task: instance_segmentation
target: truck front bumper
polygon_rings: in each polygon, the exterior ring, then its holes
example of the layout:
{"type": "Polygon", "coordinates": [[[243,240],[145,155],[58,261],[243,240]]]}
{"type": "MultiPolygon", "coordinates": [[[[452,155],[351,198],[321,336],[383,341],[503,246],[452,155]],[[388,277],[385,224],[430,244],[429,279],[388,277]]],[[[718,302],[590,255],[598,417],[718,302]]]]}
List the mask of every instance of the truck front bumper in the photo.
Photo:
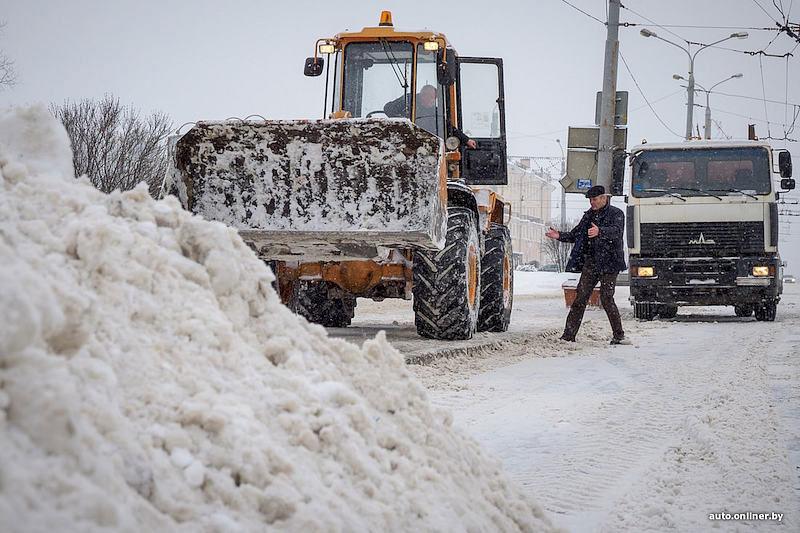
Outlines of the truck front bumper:
{"type": "Polygon", "coordinates": [[[778,302],[781,291],[779,279],[780,259],[776,257],[715,258],[642,258],[630,256],[631,277],[630,282],[631,301],[678,305],[728,305],[759,304],[769,300],[778,302]],[[653,277],[642,277],[634,275],[640,266],[653,267],[654,273],[653,277]],[[768,266],[771,276],[753,276],[752,271],[754,266],[768,266]]]}

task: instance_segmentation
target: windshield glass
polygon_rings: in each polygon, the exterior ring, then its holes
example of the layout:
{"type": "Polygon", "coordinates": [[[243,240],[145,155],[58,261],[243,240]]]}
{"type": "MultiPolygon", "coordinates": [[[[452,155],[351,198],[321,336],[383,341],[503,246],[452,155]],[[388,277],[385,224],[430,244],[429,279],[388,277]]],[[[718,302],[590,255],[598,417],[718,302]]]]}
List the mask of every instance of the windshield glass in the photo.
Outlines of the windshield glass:
{"type": "Polygon", "coordinates": [[[343,110],[348,111],[355,117],[371,116],[373,112],[379,116],[386,115],[384,108],[387,104],[395,102],[397,111],[393,116],[411,118],[410,101],[413,58],[413,44],[406,42],[380,40],[380,42],[360,43],[351,43],[346,46],[344,54],[343,110]]]}
{"type": "Polygon", "coordinates": [[[644,151],[637,155],[633,167],[632,192],[635,197],[654,197],[661,196],[667,191],[686,196],[708,196],[708,192],[723,196],[728,195],[740,195],[737,191],[747,194],[768,194],[771,190],[769,160],[767,150],[763,148],[738,147],[740,148],[665,150],[644,151]]]}
{"type": "Polygon", "coordinates": [[[460,68],[461,100],[462,114],[462,128],[464,133],[470,137],[479,138],[499,138],[501,134],[500,113],[499,104],[500,98],[498,82],[499,78],[498,65],[489,63],[461,63],[460,68]]]}
{"type": "Polygon", "coordinates": [[[424,46],[419,43],[417,51],[418,55],[416,77],[416,85],[417,95],[415,123],[426,130],[440,137],[444,138],[445,98],[444,87],[438,83],[437,74],[437,51],[424,51],[424,46]]]}

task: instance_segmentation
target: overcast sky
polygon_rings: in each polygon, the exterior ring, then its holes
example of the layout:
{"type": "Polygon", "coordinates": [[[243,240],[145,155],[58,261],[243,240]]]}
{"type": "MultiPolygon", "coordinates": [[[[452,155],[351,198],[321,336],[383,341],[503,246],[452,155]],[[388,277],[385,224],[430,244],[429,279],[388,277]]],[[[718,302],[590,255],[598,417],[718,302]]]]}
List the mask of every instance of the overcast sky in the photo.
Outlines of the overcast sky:
{"type": "MultiPolygon", "coordinates": [[[[188,121],[260,114],[268,118],[320,118],[325,79],[302,76],[303,59],[312,54],[315,39],[376,24],[381,9],[391,9],[397,29],[429,29],[445,33],[461,55],[500,57],[504,59],[510,155],[560,156],[556,138],[565,142],[569,125],[588,125],[594,122],[595,93],[602,85],[605,26],[559,0],[427,2],[409,0],[374,2],[347,0],[333,2],[245,0],[68,0],[2,0],[0,19],[7,24],[0,35],[0,49],[16,62],[18,85],[0,93],[0,103],[20,104],[100,97],[107,92],[145,111],[160,110],[169,114],[177,125],[188,121]]],[[[728,41],[720,45],[746,51],[761,51],[774,38],[766,52],[783,55],[799,44],[785,34],[748,28],[773,28],[781,16],[770,0],[625,0],[620,21],[640,25],[620,28],[620,49],[643,92],[666,126],[653,115],[620,59],[617,89],[630,91],[629,147],[645,138],[650,142],[680,140],[685,128],[686,94],[672,74],[688,75],[688,58],[684,52],[659,40],[638,35],[643,23],[661,36],[681,43],[680,38],[709,44],[736,31],[750,31],[749,39],[728,41]],[[716,26],[725,28],[658,28],[641,17],[662,25],[716,26]]],[[[726,135],[746,139],[747,123],[756,123],[758,135],[767,136],[768,126],[773,137],[784,137],[784,122],[792,121],[792,109],[782,102],[800,104],[800,47],[789,60],[787,92],[787,60],[709,48],[699,53],[695,65],[696,80],[707,87],[737,72],[745,75],[717,87],[719,91],[753,98],[749,99],[711,94],[711,109],[726,135]],[[782,103],[764,106],[765,97],[782,103]]],[[[573,5],[604,21],[607,3],[601,0],[569,0],[573,5]]],[[[776,0],[796,23],[800,18],[800,0],[776,0]]],[[[570,217],[586,208],[586,200],[579,197],[569,199],[570,217]]],[[[796,168],[800,168],[798,143],[775,142],[774,146],[791,148],[796,168]]],[[[704,108],[695,108],[695,121],[703,128],[704,108]]],[[[705,104],[705,95],[697,95],[696,103],[705,104]]],[[[789,136],[800,139],[800,130],[789,136]]],[[[713,136],[722,135],[715,125],[713,136]]]]}

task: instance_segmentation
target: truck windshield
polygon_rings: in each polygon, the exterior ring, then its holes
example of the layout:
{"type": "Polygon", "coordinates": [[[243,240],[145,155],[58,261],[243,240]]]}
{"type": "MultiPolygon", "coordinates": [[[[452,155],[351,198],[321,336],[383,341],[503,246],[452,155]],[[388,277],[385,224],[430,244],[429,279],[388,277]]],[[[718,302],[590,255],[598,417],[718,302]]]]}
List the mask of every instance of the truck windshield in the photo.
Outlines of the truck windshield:
{"type": "Polygon", "coordinates": [[[412,43],[408,42],[382,40],[378,42],[358,43],[349,43],[344,50],[343,110],[350,112],[353,117],[386,116],[385,105],[395,103],[390,110],[395,111],[391,116],[411,118],[412,70],[414,50],[412,43]]]}
{"type": "Polygon", "coordinates": [[[769,194],[771,189],[769,159],[767,150],[759,147],[730,147],[732,148],[656,150],[640,152],[634,161],[631,191],[635,197],[653,197],[662,196],[665,189],[684,196],[734,195],[739,196],[744,195],[769,194]]]}

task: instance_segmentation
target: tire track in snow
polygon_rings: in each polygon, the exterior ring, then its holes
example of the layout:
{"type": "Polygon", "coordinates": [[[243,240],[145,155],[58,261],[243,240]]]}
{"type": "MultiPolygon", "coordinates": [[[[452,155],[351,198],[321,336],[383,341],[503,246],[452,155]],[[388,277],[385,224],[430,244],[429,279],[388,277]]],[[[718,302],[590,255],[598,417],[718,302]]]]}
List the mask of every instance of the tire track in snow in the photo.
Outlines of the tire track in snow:
{"type": "MultiPolygon", "coordinates": [[[[584,324],[584,346],[598,357],[577,357],[586,353],[571,351],[566,354],[575,371],[567,373],[546,361],[525,362],[472,379],[465,390],[455,393],[436,394],[436,403],[454,408],[457,422],[495,451],[516,480],[533,491],[546,509],[565,518],[565,525],[572,527],[606,523],[616,502],[630,494],[631,486],[654,491],[646,478],[653,469],[679,451],[683,440],[704,429],[698,418],[710,402],[732,402],[729,389],[741,368],[751,368],[746,359],[766,348],[764,337],[770,339],[784,324],[762,323],[719,316],[707,316],[702,308],[670,322],[626,322],[626,327],[639,346],[609,348],[598,343],[608,325],[601,319],[584,324]],[[505,428],[509,421],[520,421],[527,427],[505,428]]],[[[797,322],[795,314],[784,309],[778,320],[797,322]]],[[[680,495],[660,494],[666,501],[680,499],[680,495]]]]}

